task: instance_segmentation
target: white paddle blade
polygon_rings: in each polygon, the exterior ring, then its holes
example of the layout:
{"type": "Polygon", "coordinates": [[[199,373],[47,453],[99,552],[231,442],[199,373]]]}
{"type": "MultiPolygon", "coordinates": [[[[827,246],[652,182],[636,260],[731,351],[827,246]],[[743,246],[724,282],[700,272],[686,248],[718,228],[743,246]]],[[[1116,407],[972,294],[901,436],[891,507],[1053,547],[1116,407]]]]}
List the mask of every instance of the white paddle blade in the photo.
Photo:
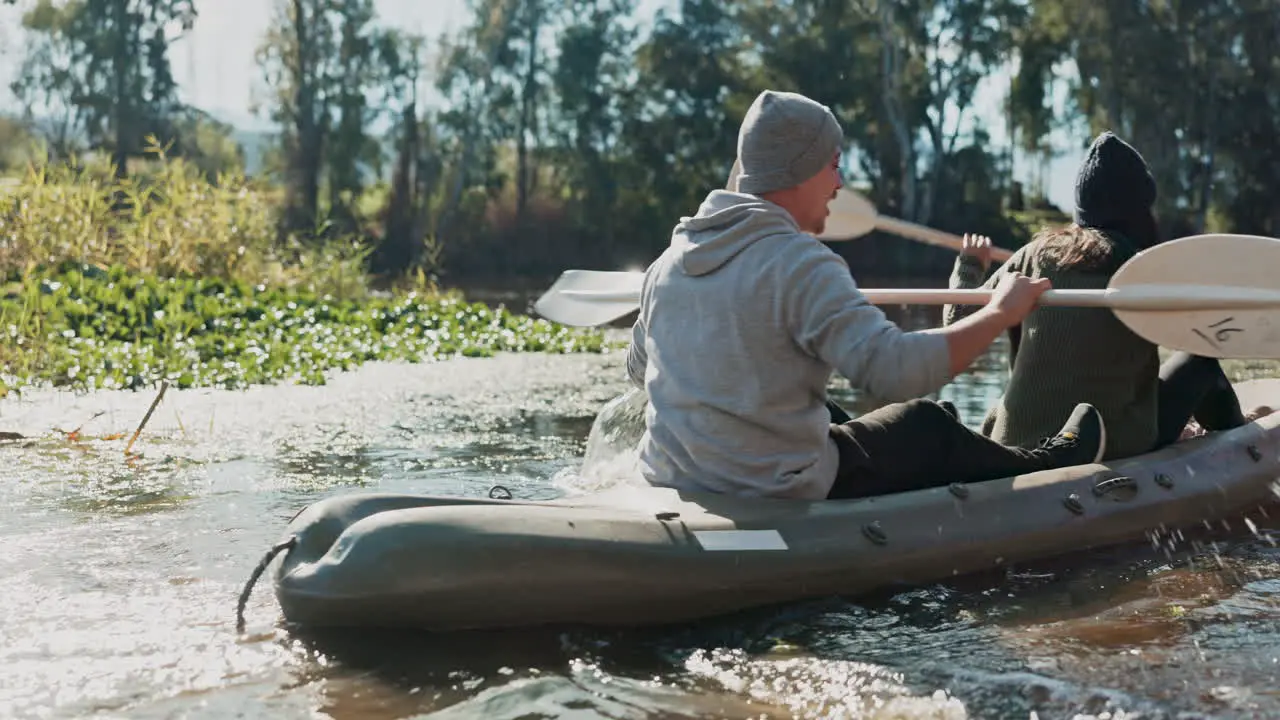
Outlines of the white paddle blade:
{"type": "Polygon", "coordinates": [[[557,323],[578,327],[591,327],[606,324],[624,316],[638,308],[640,291],[644,276],[643,272],[571,270],[564,271],[551,288],[534,303],[534,309],[540,316],[557,323]]]}
{"type": "Polygon", "coordinates": [[[877,216],[875,207],[861,195],[841,187],[835,197],[828,205],[829,212],[823,232],[817,238],[827,241],[841,241],[853,239],[865,235],[876,228],[877,216]]]}
{"type": "MultiPolygon", "coordinates": [[[[1127,262],[1113,276],[1110,287],[1119,291],[1126,287],[1181,284],[1209,286],[1219,294],[1231,289],[1242,295],[1280,290],[1280,240],[1259,236],[1227,234],[1208,234],[1177,239],[1155,246],[1127,262]]],[[[1163,347],[1182,350],[1209,357],[1247,359],[1280,358],[1280,308],[1263,306],[1213,309],[1190,309],[1185,306],[1176,310],[1114,310],[1118,318],[1140,336],[1163,347]]]]}

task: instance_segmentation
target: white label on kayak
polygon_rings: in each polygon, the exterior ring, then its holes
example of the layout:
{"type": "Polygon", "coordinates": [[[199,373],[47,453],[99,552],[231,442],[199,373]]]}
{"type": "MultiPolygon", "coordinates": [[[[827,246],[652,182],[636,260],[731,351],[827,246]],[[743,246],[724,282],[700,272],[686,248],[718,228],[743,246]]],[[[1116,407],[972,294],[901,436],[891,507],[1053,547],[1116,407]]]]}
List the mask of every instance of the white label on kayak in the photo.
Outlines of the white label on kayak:
{"type": "Polygon", "coordinates": [[[721,531],[697,531],[693,533],[704,550],[711,551],[746,551],[769,550],[787,550],[788,547],[778,531],[774,530],[723,530],[721,531]]]}

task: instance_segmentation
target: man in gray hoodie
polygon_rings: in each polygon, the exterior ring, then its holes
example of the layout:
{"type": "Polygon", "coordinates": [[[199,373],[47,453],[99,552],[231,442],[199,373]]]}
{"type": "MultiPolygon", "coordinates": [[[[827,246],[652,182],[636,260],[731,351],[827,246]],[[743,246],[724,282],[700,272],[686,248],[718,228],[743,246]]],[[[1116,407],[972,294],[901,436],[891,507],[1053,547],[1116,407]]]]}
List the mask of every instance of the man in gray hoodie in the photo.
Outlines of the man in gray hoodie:
{"type": "Polygon", "coordinates": [[[647,391],[646,429],[638,452],[642,474],[653,485],[749,496],[812,499],[857,497],[958,482],[969,482],[1097,461],[1106,447],[1100,414],[1088,404],[1078,405],[1059,434],[1034,450],[1006,447],[968,429],[938,403],[915,398],[936,391],[975,360],[1006,329],[1023,321],[1049,283],[1011,274],[1002,279],[989,305],[947,328],[908,332],[899,328],[861,294],[844,259],[817,240],[841,182],[837,164],[844,133],[828,108],[802,95],[767,90],[758,96],[744,118],[737,143],[741,173],[729,189],[710,192],[694,216],[680,219],[668,247],[647,269],[626,368],[631,382],[647,391]],[[845,423],[834,424],[824,398],[833,371],[878,398],[902,401],[845,423]]]}

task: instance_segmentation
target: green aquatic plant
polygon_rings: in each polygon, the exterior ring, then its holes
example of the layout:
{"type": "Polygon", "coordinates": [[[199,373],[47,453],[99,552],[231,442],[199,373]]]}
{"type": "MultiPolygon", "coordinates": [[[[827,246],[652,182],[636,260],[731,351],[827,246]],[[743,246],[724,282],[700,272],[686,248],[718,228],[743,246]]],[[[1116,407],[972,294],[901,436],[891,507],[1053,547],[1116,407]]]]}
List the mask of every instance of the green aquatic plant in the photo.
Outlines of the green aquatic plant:
{"type": "Polygon", "coordinates": [[[178,388],[198,386],[238,387],[273,382],[325,383],[325,374],[375,360],[421,361],[453,355],[486,356],[501,351],[592,352],[605,348],[601,333],[575,330],[440,293],[422,272],[393,285],[393,292],[374,293],[365,269],[369,245],[342,236],[280,237],[276,191],[231,173],[210,179],[182,158],[167,158],[162,147],[151,147],[154,160],[123,181],[100,162],[34,166],[0,198],[0,396],[33,382],[78,389],[149,387],[163,378],[178,388]]]}
{"type": "Polygon", "coordinates": [[[65,264],[54,273],[10,279],[0,300],[0,382],[9,387],[36,382],[77,389],[148,387],[164,378],[177,387],[214,386],[237,388],[260,383],[286,382],[324,384],[327,371],[348,370],[368,361],[424,361],[454,355],[481,357],[500,352],[600,352],[607,347],[602,333],[575,329],[466,301],[457,295],[398,294],[386,297],[342,298],[305,289],[255,285],[233,278],[162,277],[132,273],[120,264],[106,269],[88,265],[65,264]]]}

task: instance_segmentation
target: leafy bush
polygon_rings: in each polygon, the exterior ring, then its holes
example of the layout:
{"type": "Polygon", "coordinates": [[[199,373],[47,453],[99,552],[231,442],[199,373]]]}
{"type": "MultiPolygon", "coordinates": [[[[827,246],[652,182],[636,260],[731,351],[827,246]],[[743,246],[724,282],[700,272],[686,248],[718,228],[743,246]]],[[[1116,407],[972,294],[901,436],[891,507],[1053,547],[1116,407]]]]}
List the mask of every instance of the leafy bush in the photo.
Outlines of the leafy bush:
{"type": "Polygon", "coordinates": [[[219,174],[210,182],[200,168],[181,158],[167,158],[160,147],[151,147],[157,162],[129,179],[118,180],[107,163],[91,162],[84,165],[31,165],[23,179],[0,195],[0,275],[30,274],[69,262],[107,267],[119,265],[133,272],[164,277],[190,276],[225,279],[277,287],[297,287],[341,297],[357,296],[366,292],[365,247],[352,238],[309,240],[277,237],[276,191],[259,189],[238,172],[219,174]]]}
{"type": "Polygon", "coordinates": [[[487,356],[499,351],[600,352],[605,346],[601,333],[577,330],[463,300],[453,295],[372,297],[357,301],[303,290],[254,286],[242,280],[213,278],[169,278],[132,274],[122,265],[106,269],[85,265],[63,268],[55,274],[11,281],[0,299],[0,363],[5,369],[0,388],[36,381],[79,389],[145,387],[164,377],[179,387],[216,386],[231,388],[281,381],[323,385],[326,370],[350,369],[370,360],[418,361],[452,355],[487,356]]]}

